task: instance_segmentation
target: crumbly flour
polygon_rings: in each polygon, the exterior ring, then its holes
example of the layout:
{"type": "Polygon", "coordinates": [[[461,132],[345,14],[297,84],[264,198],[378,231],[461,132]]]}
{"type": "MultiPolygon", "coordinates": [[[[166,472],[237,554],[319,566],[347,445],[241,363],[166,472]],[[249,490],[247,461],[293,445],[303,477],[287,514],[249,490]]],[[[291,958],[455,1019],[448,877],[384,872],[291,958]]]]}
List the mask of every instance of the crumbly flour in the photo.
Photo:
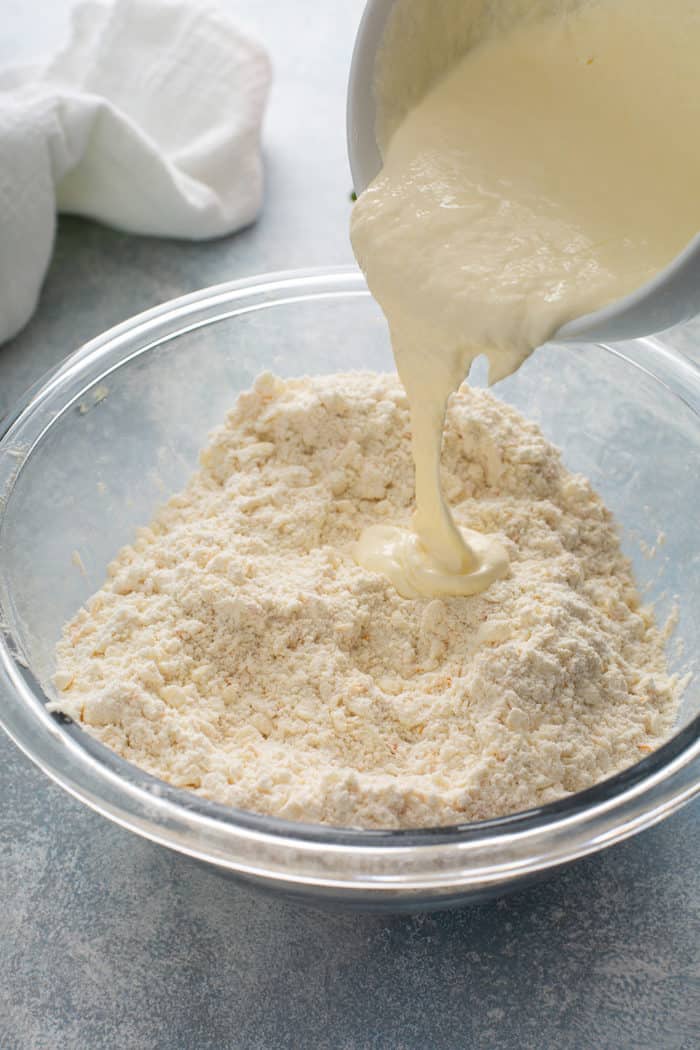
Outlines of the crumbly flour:
{"type": "Polygon", "coordinates": [[[244,394],[201,455],[201,469],[109,567],[109,580],[67,626],[57,649],[56,709],[74,717],[97,739],[154,775],[210,799],[281,817],[364,827],[427,826],[492,817],[555,800],[635,762],[660,744],[672,726],[679,684],[666,669],[662,635],[641,603],[610,514],[584,477],[569,474],[538,428],[489,393],[463,387],[451,400],[444,437],[443,484],[459,525],[498,536],[509,552],[511,574],[477,597],[405,600],[384,577],[358,567],[351,550],[363,526],[384,521],[409,523],[414,498],[407,399],[396,376],[357,373],[282,381],[266,373],[244,394]]]}

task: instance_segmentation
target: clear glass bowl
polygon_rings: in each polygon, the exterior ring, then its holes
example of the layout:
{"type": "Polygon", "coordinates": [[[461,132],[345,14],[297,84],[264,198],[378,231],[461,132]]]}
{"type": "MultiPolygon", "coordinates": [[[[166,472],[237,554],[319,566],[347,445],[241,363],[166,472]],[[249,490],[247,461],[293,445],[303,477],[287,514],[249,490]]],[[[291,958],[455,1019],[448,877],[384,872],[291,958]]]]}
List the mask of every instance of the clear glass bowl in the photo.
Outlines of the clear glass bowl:
{"type": "MultiPolygon", "coordinates": [[[[69,721],[46,713],[44,689],[61,625],[102,582],[108,561],[169,494],[185,484],[209,431],[263,368],[287,375],[366,368],[393,369],[385,324],[359,273],[346,270],[271,275],[212,287],[135,317],[86,345],[34,388],[6,426],[0,442],[0,718],[11,738],[53,779],[100,813],[145,837],[228,872],[289,892],[353,905],[393,909],[438,906],[505,891],[631,835],[670,814],[700,790],[700,688],[690,683],[675,738],[641,763],[587,791],[540,809],[482,823],[417,831],[365,832],[287,822],[219,806],[152,778],[98,744],[69,721]]],[[[563,449],[568,468],[587,474],[618,518],[641,585],[663,619],[677,603],[680,621],[668,656],[680,671],[700,648],[700,558],[697,554],[700,463],[700,372],[681,355],[652,339],[624,346],[545,347],[496,391],[541,425],[546,435],[563,449]],[[648,556],[663,531],[666,540],[652,559],[648,556]]]]}

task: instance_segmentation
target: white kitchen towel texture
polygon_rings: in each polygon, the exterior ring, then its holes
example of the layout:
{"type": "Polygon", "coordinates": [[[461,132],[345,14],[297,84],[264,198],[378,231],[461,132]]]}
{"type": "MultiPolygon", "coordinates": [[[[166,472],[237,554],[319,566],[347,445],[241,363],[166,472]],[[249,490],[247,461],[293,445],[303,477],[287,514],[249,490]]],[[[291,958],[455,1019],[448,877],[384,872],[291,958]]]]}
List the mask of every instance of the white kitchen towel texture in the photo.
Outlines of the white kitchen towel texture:
{"type": "Polygon", "coordinates": [[[180,0],[116,0],[114,4],[82,3],[74,12],[69,45],[45,66],[7,70],[0,74],[0,343],[20,330],[33,312],[53,249],[56,210],[89,216],[129,232],[200,240],[232,232],[255,220],[262,198],[261,124],[271,77],[267,53],[217,8],[180,0]]]}

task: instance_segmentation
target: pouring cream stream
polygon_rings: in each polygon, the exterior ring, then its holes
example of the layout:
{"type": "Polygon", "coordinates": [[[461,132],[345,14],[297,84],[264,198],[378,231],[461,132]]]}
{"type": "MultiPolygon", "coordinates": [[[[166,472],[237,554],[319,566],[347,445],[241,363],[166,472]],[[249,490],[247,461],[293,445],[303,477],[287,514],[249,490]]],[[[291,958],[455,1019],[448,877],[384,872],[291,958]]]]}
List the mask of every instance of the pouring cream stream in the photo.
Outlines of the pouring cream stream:
{"type": "Polygon", "coordinates": [[[664,267],[700,228],[700,14],[693,0],[593,0],[576,11],[523,25],[475,47],[404,118],[387,144],[382,171],[354,205],[351,232],[354,250],[372,292],[388,317],[397,368],[410,400],[417,503],[412,530],[387,524],[366,529],[357,544],[356,559],[368,569],[385,573],[404,597],[475,594],[508,572],[508,558],[498,539],[458,529],[442,494],[439,475],[442,428],[449,395],[464,381],[476,356],[487,355],[491,383],[510,374],[563,324],[628,294],[664,267]]]}

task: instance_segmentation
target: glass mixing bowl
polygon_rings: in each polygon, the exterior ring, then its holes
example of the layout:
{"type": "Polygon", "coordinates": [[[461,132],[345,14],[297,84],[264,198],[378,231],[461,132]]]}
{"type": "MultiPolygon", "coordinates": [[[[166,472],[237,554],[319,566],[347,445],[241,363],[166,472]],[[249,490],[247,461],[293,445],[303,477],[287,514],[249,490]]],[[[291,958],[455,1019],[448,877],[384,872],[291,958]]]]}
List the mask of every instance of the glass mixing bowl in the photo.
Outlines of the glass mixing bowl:
{"type": "MultiPolygon", "coordinates": [[[[690,682],[674,739],[637,765],[589,790],[540,809],[486,822],[416,831],[369,832],[305,825],[256,815],[209,802],[157,780],[113,754],[67,720],[47,713],[44,707],[54,647],[62,625],[101,584],[109,560],[170,493],[184,486],[209,431],[262,369],[286,376],[357,369],[393,369],[385,322],[358,272],[345,270],[278,274],[224,284],[174,301],[135,317],[87,344],[33,389],[5,427],[0,443],[0,719],[12,739],[53,779],[100,813],[139,834],[226,872],[295,894],[360,906],[393,909],[439,906],[504,892],[629,836],[670,814],[700,790],[700,688],[690,682]]],[[[700,648],[700,558],[697,553],[700,463],[700,370],[655,339],[622,346],[544,347],[496,392],[539,423],[547,437],[562,448],[568,468],[588,475],[622,525],[625,549],[634,562],[640,586],[663,620],[677,605],[679,622],[668,651],[672,666],[683,671],[700,648]]],[[[483,382],[483,369],[476,368],[473,382],[483,382]]]]}

